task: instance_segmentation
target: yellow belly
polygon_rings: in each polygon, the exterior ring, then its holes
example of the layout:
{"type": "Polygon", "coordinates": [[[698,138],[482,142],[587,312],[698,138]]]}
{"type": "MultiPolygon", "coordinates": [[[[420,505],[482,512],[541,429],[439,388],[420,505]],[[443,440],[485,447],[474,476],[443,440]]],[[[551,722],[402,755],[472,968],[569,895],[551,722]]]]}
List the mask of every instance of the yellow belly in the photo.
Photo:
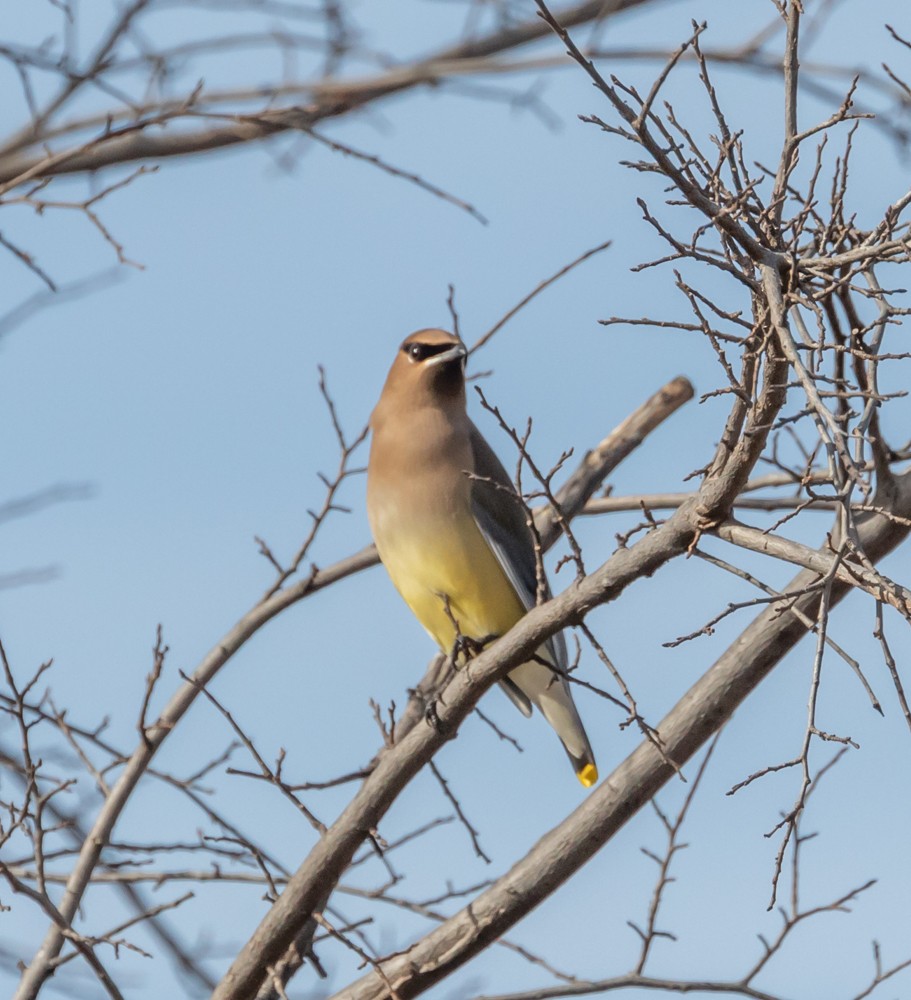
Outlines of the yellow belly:
{"type": "Polygon", "coordinates": [[[470,514],[456,520],[447,521],[436,530],[423,529],[413,523],[410,531],[377,541],[381,557],[393,582],[417,618],[445,653],[451,651],[457,635],[455,621],[461,635],[478,640],[504,634],[524,615],[525,610],[515,591],[470,514]]]}

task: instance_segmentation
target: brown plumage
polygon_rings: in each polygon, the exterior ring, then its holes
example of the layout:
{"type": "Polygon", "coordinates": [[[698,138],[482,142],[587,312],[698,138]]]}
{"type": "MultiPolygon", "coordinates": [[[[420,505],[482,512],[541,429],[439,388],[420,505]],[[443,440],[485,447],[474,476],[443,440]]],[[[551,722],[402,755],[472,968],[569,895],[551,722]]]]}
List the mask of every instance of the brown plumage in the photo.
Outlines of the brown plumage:
{"type": "MultiPolygon", "coordinates": [[[[367,511],[379,553],[393,583],[442,651],[451,653],[458,634],[481,642],[506,633],[534,604],[537,587],[533,537],[506,471],[467,415],[464,376],[465,347],[458,338],[442,330],[429,329],[412,334],[401,344],[370,422],[373,435],[368,472],[367,511]]],[[[511,671],[502,686],[526,716],[536,705],[560,737],[581,782],[588,787],[598,779],[593,754],[564,676],[567,664],[564,639],[561,633],[539,649],[537,655],[557,671],[534,659],[511,671]]]]}

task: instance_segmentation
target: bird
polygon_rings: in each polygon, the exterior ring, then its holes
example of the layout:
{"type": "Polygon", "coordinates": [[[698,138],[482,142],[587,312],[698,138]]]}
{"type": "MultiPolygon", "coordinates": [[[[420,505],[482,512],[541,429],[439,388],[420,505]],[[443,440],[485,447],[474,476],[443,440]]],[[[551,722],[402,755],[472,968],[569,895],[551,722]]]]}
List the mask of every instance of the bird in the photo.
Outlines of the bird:
{"type": "MultiPolygon", "coordinates": [[[[464,370],[468,351],[458,335],[436,328],[415,331],[401,343],[370,419],[372,438],[367,475],[367,515],[379,556],[398,592],[444,654],[453,654],[465,640],[479,647],[506,633],[536,602],[538,576],[533,536],[523,506],[501,462],[467,414],[464,370]]],[[[567,682],[567,656],[564,636],[560,632],[541,645],[534,658],[513,669],[499,684],[525,717],[537,707],[558,736],[583,787],[595,785],[598,773],[592,749],[567,682]]]]}

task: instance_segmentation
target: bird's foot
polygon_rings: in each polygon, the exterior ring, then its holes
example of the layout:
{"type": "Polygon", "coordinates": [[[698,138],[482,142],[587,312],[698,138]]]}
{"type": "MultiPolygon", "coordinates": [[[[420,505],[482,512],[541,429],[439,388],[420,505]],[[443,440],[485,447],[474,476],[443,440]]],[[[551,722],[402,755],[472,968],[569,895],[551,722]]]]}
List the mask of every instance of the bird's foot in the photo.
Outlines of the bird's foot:
{"type": "Polygon", "coordinates": [[[489,643],[499,637],[495,634],[490,634],[480,639],[458,634],[455,640],[450,654],[452,662],[457,665],[466,662],[480,654],[489,643]]]}
{"type": "Polygon", "coordinates": [[[424,718],[428,725],[435,730],[439,730],[441,726],[441,721],[438,714],[436,700],[431,700],[425,705],[424,712],[424,718]]]}

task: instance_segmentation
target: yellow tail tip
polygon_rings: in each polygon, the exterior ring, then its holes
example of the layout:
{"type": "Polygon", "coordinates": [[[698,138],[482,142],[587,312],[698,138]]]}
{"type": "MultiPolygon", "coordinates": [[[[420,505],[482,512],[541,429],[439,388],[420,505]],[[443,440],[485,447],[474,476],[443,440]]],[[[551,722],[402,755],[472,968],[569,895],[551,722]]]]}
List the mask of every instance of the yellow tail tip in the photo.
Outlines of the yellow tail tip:
{"type": "Polygon", "coordinates": [[[584,787],[589,788],[593,786],[598,780],[598,771],[595,763],[588,763],[577,772],[577,776],[584,787]]]}

